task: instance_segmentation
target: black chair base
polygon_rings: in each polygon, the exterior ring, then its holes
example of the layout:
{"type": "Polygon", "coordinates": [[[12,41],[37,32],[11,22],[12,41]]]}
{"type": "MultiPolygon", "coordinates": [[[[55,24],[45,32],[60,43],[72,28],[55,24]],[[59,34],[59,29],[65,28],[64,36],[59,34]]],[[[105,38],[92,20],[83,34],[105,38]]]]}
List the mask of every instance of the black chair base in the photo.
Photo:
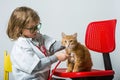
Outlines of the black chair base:
{"type": "MultiPolygon", "coordinates": [[[[113,80],[113,76],[101,76],[99,77],[94,77],[82,78],[72,78],[72,80],[113,80]]],[[[66,79],[54,78],[51,79],[54,80],[66,80],[66,79]]]]}

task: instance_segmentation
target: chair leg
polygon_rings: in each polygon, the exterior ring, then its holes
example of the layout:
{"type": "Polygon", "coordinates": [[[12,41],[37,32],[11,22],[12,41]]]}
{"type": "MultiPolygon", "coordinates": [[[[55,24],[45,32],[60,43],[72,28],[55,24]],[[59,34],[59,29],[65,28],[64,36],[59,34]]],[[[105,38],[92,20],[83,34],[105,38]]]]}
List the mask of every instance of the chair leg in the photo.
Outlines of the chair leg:
{"type": "Polygon", "coordinates": [[[8,80],[9,79],[8,75],[9,77],[9,73],[6,71],[4,71],[4,80],[8,80]]]}
{"type": "Polygon", "coordinates": [[[72,80],[87,80],[84,78],[72,78],[72,80]]]}
{"type": "Polygon", "coordinates": [[[113,76],[100,76],[102,77],[98,77],[97,80],[113,80],[113,76]]]}
{"type": "MultiPolygon", "coordinates": [[[[94,77],[82,78],[70,78],[73,80],[113,80],[113,76],[103,76],[105,77],[102,76],[100,77],[94,77]]],[[[53,78],[51,79],[54,80],[67,80],[65,79],[53,78]]]]}
{"type": "Polygon", "coordinates": [[[85,78],[72,78],[72,80],[97,80],[97,78],[95,77],[89,77],[85,78]]]}

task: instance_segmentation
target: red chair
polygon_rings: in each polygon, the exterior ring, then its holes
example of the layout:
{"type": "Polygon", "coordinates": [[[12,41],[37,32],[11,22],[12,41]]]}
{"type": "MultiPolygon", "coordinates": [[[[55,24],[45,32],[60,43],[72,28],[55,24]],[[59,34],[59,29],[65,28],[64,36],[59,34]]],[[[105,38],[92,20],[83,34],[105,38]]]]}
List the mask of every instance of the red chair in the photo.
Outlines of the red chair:
{"type": "MultiPolygon", "coordinates": [[[[105,69],[104,70],[94,69],[93,69],[89,72],[71,72],[69,73],[65,72],[66,68],[57,68],[54,72],[53,74],[56,76],[62,77],[65,78],[71,78],[73,80],[112,80],[114,76],[115,73],[113,69],[112,68],[111,62],[109,54],[110,52],[114,51],[115,47],[115,37],[116,21],[118,20],[114,19],[110,19],[112,20],[107,20],[101,21],[91,22],[88,26],[86,32],[85,39],[85,43],[88,49],[89,49],[96,52],[101,53],[102,53],[103,57],[104,65],[105,69]]],[[[57,80],[59,80],[58,78],[57,80]]]]}

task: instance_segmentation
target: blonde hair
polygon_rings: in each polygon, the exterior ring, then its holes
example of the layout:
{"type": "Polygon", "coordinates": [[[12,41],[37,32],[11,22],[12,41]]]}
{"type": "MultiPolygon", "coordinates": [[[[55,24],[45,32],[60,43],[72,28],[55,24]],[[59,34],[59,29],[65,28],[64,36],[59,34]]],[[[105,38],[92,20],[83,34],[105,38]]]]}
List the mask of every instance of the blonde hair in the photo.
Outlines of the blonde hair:
{"type": "Polygon", "coordinates": [[[7,34],[10,39],[14,40],[18,39],[21,35],[22,34],[22,30],[24,29],[27,24],[30,24],[28,23],[32,21],[38,23],[36,22],[40,21],[40,17],[38,16],[37,12],[32,9],[28,7],[22,6],[24,7],[19,7],[14,10],[11,15],[8,23],[7,34]]]}

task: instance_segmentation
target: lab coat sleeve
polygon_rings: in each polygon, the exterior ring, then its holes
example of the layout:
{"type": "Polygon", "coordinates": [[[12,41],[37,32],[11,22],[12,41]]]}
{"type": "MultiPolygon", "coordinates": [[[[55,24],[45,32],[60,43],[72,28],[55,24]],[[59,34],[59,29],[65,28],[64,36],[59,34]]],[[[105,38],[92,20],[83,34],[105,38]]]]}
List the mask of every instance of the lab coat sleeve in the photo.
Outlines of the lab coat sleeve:
{"type": "Polygon", "coordinates": [[[44,43],[47,50],[49,50],[49,52],[53,54],[57,51],[64,49],[64,48],[61,44],[61,42],[54,39],[46,35],[44,35],[44,39],[45,41],[44,42],[46,43],[44,43]]]}
{"type": "MultiPolygon", "coordinates": [[[[46,56],[48,57],[41,58],[39,64],[35,67],[34,72],[38,71],[38,70],[42,71],[43,70],[48,66],[52,66],[50,65],[58,60],[56,56],[54,55],[50,55],[52,56],[46,56]]],[[[44,44],[47,50],[49,50],[51,46],[51,45],[55,43],[55,40],[52,38],[46,35],[43,35],[44,40],[44,44]]],[[[48,53],[49,53],[49,52],[48,51],[48,53]]]]}
{"type": "Polygon", "coordinates": [[[64,45],[63,47],[60,41],[55,41],[50,47],[49,51],[52,53],[54,53],[61,50],[65,48],[64,45]]]}
{"type": "Polygon", "coordinates": [[[47,50],[49,50],[51,46],[56,40],[46,35],[43,35],[44,39],[44,44],[47,50]]]}
{"type": "Polygon", "coordinates": [[[39,71],[43,72],[47,70],[47,72],[50,68],[51,64],[57,61],[58,60],[56,56],[54,55],[47,57],[41,59],[39,63],[40,64],[36,66],[33,72],[33,73],[39,71]],[[46,68],[49,67],[48,69],[46,68]]]}

